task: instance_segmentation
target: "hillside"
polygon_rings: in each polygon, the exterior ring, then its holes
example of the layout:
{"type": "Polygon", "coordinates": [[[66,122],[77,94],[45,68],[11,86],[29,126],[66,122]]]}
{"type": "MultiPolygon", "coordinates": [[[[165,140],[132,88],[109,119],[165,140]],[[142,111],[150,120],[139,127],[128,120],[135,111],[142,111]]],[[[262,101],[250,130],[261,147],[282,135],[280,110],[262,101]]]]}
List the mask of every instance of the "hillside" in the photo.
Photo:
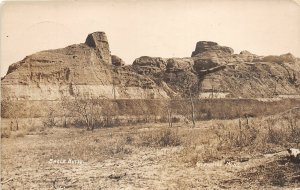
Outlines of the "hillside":
{"type": "Polygon", "coordinates": [[[122,61],[116,56],[111,56],[108,42],[105,33],[101,32],[96,32],[88,36],[85,43],[73,45],[60,49],[44,51],[28,56],[19,62],[11,65],[6,76],[1,81],[2,99],[9,100],[59,100],[63,97],[67,97],[71,98],[77,96],[88,98],[106,98],[113,99],[114,97],[122,99],[131,98],[138,98],[140,97],[147,98],[147,94],[154,94],[155,98],[165,98],[167,96],[149,77],[137,74],[131,67],[126,66],[122,67],[122,61]]]}
{"type": "Polygon", "coordinates": [[[299,84],[300,72],[300,61],[290,53],[277,56],[257,56],[245,50],[236,55],[230,47],[221,46],[214,42],[201,41],[197,43],[191,57],[181,58],[166,58],[142,56],[134,61],[132,65],[125,65],[123,60],[117,56],[111,55],[107,38],[105,32],[96,32],[88,35],[85,43],[72,45],[59,49],[43,51],[27,56],[22,60],[10,66],[6,76],[1,79],[2,100],[59,100],[63,97],[71,98],[75,96],[97,99],[163,99],[189,97],[190,96],[204,98],[223,98],[227,97],[234,98],[271,98],[281,96],[299,96],[300,92],[299,84]]]}

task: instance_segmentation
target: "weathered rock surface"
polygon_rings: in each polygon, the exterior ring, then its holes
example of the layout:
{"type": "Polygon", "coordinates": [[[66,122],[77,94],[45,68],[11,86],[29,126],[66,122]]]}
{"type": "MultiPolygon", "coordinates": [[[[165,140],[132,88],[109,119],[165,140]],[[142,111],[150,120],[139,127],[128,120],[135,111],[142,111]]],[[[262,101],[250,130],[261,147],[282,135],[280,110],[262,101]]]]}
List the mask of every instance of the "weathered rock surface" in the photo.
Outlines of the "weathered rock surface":
{"type": "Polygon", "coordinates": [[[130,67],[121,67],[124,62],[118,58],[112,55],[113,63],[111,57],[106,35],[102,32],[96,32],[88,35],[85,43],[72,45],[65,48],[44,51],[36,53],[27,57],[21,61],[11,65],[6,76],[1,80],[2,84],[1,88],[2,94],[2,99],[15,100],[59,100],[63,97],[73,98],[77,96],[89,98],[107,98],[111,99],[116,98],[126,99],[131,98],[169,98],[163,89],[156,85],[154,81],[148,77],[137,73],[130,67]]]}
{"type": "Polygon", "coordinates": [[[104,32],[95,32],[93,33],[92,33],[87,36],[85,44],[91,47],[95,48],[97,55],[97,56],[105,62],[109,64],[111,63],[111,59],[109,45],[106,35],[104,32]]]}
{"type": "Polygon", "coordinates": [[[186,71],[191,71],[193,69],[194,61],[192,58],[171,58],[167,60],[167,67],[166,65],[167,72],[171,72],[186,71]]]}
{"type": "Polygon", "coordinates": [[[279,56],[272,56],[274,55],[267,56],[262,58],[262,61],[267,62],[273,62],[281,64],[282,63],[294,63],[296,62],[296,58],[290,53],[286,53],[288,54],[283,54],[279,56]]]}
{"type": "Polygon", "coordinates": [[[153,75],[159,74],[164,71],[165,71],[166,67],[166,60],[162,58],[158,57],[155,57],[143,56],[136,59],[135,60],[132,65],[132,66],[137,73],[144,75],[152,76],[153,75]]]}
{"type": "Polygon", "coordinates": [[[198,42],[192,57],[180,58],[166,58],[143,56],[135,60],[132,65],[126,65],[122,59],[115,55],[111,55],[107,38],[104,32],[95,32],[87,36],[85,43],[72,45],[61,49],[42,51],[26,57],[22,60],[10,66],[6,76],[1,81],[2,100],[59,100],[63,97],[73,98],[77,96],[96,99],[164,99],[193,96],[198,97],[208,97],[210,93],[219,95],[218,97],[248,98],[275,97],[282,95],[300,95],[300,60],[289,53],[278,56],[258,56],[247,51],[243,51],[238,54],[233,54],[232,48],[221,46],[214,42],[202,41],[198,42]]]}
{"type": "Polygon", "coordinates": [[[125,64],[125,63],[122,59],[115,55],[112,55],[111,58],[112,64],[116,66],[124,66],[125,64]]]}
{"type": "Polygon", "coordinates": [[[192,57],[199,56],[200,56],[199,54],[209,51],[222,52],[228,54],[232,54],[234,52],[232,48],[224,46],[221,46],[214,42],[208,41],[201,41],[197,42],[195,51],[192,53],[192,57]]]}

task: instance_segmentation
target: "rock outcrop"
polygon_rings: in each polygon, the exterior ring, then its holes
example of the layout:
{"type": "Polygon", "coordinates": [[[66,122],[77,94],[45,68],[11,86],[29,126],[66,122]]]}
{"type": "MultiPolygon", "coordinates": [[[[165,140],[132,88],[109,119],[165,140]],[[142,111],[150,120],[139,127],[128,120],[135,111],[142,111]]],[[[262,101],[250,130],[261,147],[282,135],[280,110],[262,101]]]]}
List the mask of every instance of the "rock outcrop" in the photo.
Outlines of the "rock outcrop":
{"type": "Polygon", "coordinates": [[[296,62],[296,58],[290,53],[286,53],[288,54],[283,54],[279,56],[272,56],[274,55],[267,56],[262,58],[262,61],[267,62],[273,62],[281,64],[284,63],[294,63],[296,62]]]}
{"type": "Polygon", "coordinates": [[[198,56],[202,56],[199,54],[206,52],[210,51],[210,52],[214,51],[215,52],[220,52],[228,54],[233,54],[233,49],[229,47],[217,45],[219,44],[214,42],[208,41],[198,41],[196,45],[195,51],[192,52],[192,57],[198,56]]]}
{"type": "Polygon", "coordinates": [[[78,96],[82,98],[105,99],[163,99],[189,97],[191,95],[195,97],[208,97],[212,94],[219,94],[218,97],[245,98],[277,97],[283,95],[300,94],[300,61],[291,54],[285,54],[278,56],[259,56],[244,50],[238,54],[234,54],[231,48],[219,45],[215,42],[201,41],[197,43],[191,57],[179,58],[166,58],[142,56],[134,61],[132,65],[126,65],[122,59],[115,55],[111,55],[107,38],[104,32],[95,32],[87,36],[85,43],[72,45],[61,49],[42,51],[26,57],[22,60],[10,66],[6,76],[1,81],[2,100],[60,100],[65,97],[72,98],[78,96]]]}
{"type": "Polygon", "coordinates": [[[105,33],[103,32],[96,32],[92,33],[87,36],[85,44],[91,47],[95,48],[97,55],[97,56],[105,62],[109,64],[111,63],[111,57],[110,53],[109,44],[105,33]]]}
{"type": "Polygon", "coordinates": [[[171,72],[188,71],[192,71],[194,63],[194,60],[190,58],[171,58],[167,60],[167,64],[166,69],[167,72],[171,72]]]}
{"type": "Polygon", "coordinates": [[[142,57],[135,59],[135,60],[132,65],[136,72],[143,75],[151,75],[160,73],[166,69],[166,59],[160,58],[161,57],[156,57],[142,56],[142,57]]]}
{"type": "Polygon", "coordinates": [[[1,88],[2,94],[2,99],[7,100],[60,100],[64,97],[71,98],[78,96],[82,98],[111,99],[117,98],[120,99],[129,99],[168,98],[166,92],[154,82],[151,78],[137,73],[130,67],[119,67],[124,65],[124,62],[116,56],[111,56],[106,35],[102,32],[96,32],[88,35],[85,43],[72,45],[65,48],[44,51],[33,54],[10,66],[7,75],[1,80],[2,84],[1,88]]]}
{"type": "Polygon", "coordinates": [[[115,67],[116,66],[120,67],[125,65],[125,63],[122,59],[115,55],[112,55],[111,58],[112,63],[115,67]]]}

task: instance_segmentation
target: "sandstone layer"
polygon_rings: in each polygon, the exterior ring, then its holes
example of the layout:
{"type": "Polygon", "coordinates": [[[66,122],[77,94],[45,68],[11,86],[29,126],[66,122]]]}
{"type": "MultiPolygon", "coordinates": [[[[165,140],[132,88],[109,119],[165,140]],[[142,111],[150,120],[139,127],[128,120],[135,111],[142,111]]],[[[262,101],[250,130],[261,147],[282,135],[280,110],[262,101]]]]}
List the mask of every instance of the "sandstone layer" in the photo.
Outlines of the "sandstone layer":
{"type": "Polygon", "coordinates": [[[207,98],[254,98],[297,97],[300,93],[300,60],[289,53],[278,56],[259,56],[246,51],[235,54],[232,48],[219,45],[215,42],[199,41],[191,57],[179,58],[167,58],[143,56],[135,60],[132,65],[126,65],[122,59],[115,55],[111,55],[107,35],[103,32],[95,32],[88,35],[84,43],[72,45],[64,48],[39,52],[28,56],[22,60],[10,66],[6,76],[1,81],[2,100],[60,100],[64,98],[115,99],[162,99],[194,97],[207,98]]]}
{"type": "Polygon", "coordinates": [[[124,66],[124,62],[116,56],[111,56],[108,42],[105,33],[101,32],[96,32],[88,35],[85,43],[72,45],[62,49],[50,50],[39,52],[29,56],[18,62],[11,65],[6,76],[1,80],[2,100],[60,100],[65,97],[70,98],[78,97],[82,98],[105,99],[130,99],[169,98],[164,90],[155,84],[153,80],[146,76],[136,73],[134,69],[129,66],[124,66]]]}

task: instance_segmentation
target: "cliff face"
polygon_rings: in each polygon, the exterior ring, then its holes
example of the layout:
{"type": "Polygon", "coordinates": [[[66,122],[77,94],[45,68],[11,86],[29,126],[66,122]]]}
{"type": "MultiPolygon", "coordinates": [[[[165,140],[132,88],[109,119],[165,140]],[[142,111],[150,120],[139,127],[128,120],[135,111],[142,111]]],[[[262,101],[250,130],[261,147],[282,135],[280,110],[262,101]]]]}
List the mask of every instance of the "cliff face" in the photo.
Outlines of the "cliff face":
{"type": "Polygon", "coordinates": [[[101,32],[96,32],[88,35],[85,43],[73,45],[60,49],[43,51],[26,57],[26,58],[10,66],[7,75],[1,80],[2,84],[1,88],[2,94],[2,99],[13,100],[59,100],[64,97],[73,98],[76,96],[87,98],[113,99],[116,98],[122,99],[135,98],[168,98],[167,94],[148,77],[143,75],[137,74],[131,67],[122,67],[124,64],[122,60],[116,56],[111,56],[108,42],[105,33],[101,32]]]}
{"type": "Polygon", "coordinates": [[[104,32],[95,32],[87,36],[85,43],[72,45],[61,49],[42,51],[29,56],[18,62],[11,65],[6,76],[1,81],[2,100],[60,100],[64,98],[73,98],[77,97],[99,99],[164,99],[193,96],[203,98],[221,98],[228,97],[237,98],[241,97],[248,98],[275,97],[279,96],[300,94],[300,61],[291,54],[286,54],[278,56],[258,56],[244,50],[239,54],[234,54],[231,48],[219,45],[215,42],[201,41],[197,43],[191,57],[181,58],[165,58],[144,56],[136,59],[132,65],[126,65],[122,59],[110,53],[109,44],[104,32]]]}
{"type": "Polygon", "coordinates": [[[155,81],[160,81],[160,82],[170,97],[178,96],[183,97],[189,97],[191,92],[194,97],[207,98],[263,98],[286,97],[300,97],[300,60],[296,58],[290,53],[277,56],[258,56],[247,51],[243,51],[238,54],[234,54],[232,49],[225,46],[221,46],[214,42],[201,41],[196,44],[195,52],[193,50],[192,57],[182,58],[174,58],[164,59],[157,57],[140,57],[134,61],[133,66],[137,73],[143,74],[148,76],[155,81]]]}

